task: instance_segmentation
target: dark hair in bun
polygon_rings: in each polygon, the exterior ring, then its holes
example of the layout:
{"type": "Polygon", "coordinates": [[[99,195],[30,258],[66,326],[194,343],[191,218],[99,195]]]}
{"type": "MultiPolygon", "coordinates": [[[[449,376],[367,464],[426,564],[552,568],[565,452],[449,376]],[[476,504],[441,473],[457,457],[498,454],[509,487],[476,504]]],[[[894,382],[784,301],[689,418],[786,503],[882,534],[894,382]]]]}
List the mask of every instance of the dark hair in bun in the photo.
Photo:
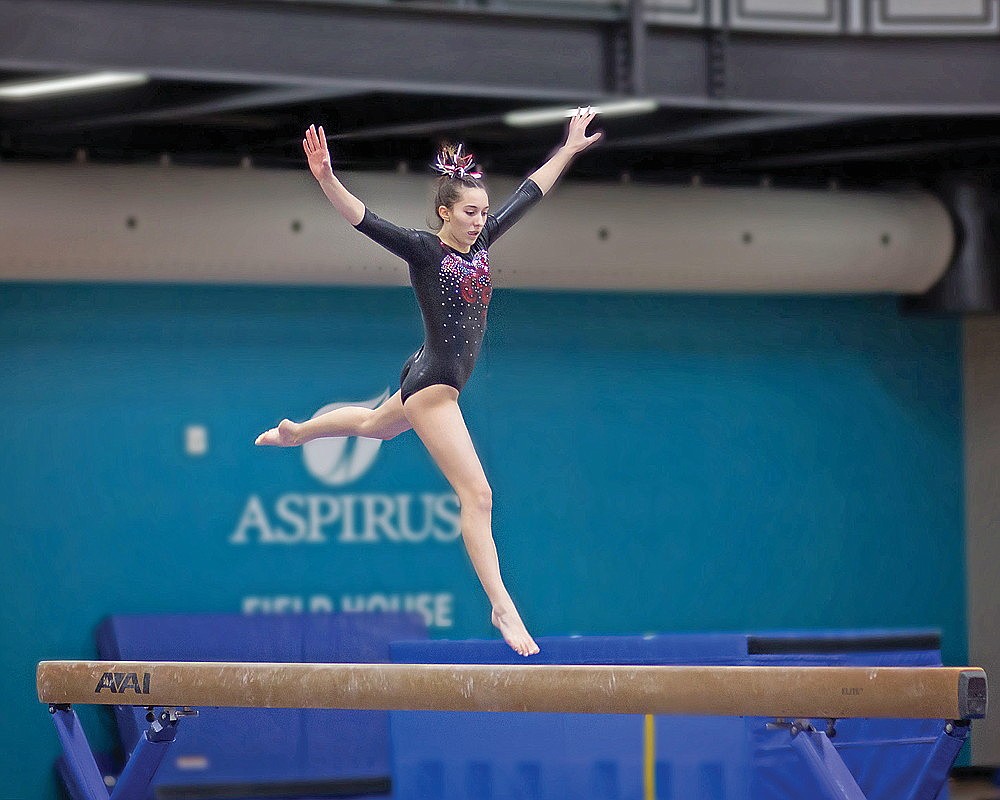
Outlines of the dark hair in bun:
{"type": "Polygon", "coordinates": [[[482,171],[474,162],[474,154],[463,155],[464,144],[454,145],[446,142],[439,148],[433,168],[441,174],[436,182],[434,204],[436,222],[431,226],[438,230],[444,225],[438,210],[442,205],[450,209],[459,199],[464,188],[477,188],[485,190],[482,171]]]}

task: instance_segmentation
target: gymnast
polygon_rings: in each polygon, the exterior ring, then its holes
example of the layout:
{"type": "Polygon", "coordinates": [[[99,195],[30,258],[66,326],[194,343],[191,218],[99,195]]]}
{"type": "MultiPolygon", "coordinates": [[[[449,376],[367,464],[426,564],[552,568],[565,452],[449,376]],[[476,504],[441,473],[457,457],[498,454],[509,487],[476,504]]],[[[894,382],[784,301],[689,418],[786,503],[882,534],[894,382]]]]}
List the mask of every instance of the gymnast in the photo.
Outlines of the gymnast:
{"type": "Polygon", "coordinates": [[[577,155],[599,140],[603,133],[586,134],[595,112],[581,108],[569,121],[565,142],[494,212],[490,212],[487,192],[472,154],[462,154],[462,146],[441,148],[434,167],[441,174],[436,183],[436,233],[399,227],[377,216],[342,185],[334,174],[323,127],[309,126],[303,144],[311,172],[334,207],[352,226],[407,262],[411,283],[423,316],[425,342],[403,365],[399,390],[376,409],[341,407],[301,423],[285,419],[256,438],[256,445],[297,446],[318,438],[357,436],[388,440],[412,428],[459,497],[461,532],[469,557],[492,606],[491,620],[513,650],[526,657],[540,650],[528,632],[501,577],[498,556],[491,529],[492,493],[457,401],[479,355],[492,289],[487,248],[509,229],[552,187],[577,155]]]}

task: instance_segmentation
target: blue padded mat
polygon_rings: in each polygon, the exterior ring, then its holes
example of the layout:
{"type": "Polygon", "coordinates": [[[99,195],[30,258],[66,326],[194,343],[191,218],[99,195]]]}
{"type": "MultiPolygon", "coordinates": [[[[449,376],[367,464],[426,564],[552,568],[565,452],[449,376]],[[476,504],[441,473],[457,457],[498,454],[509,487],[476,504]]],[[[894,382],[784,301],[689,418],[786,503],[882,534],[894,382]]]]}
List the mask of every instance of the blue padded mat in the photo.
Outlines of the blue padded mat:
{"type": "MultiPolygon", "coordinates": [[[[181,720],[176,741],[159,770],[154,783],[160,796],[179,792],[179,787],[213,787],[216,792],[227,786],[247,795],[266,790],[272,792],[282,786],[308,788],[315,794],[387,792],[390,770],[387,711],[204,708],[198,718],[181,720]]],[[[388,662],[390,640],[426,637],[426,626],[418,613],[372,613],[269,615],[214,614],[145,615],[110,616],[97,630],[98,657],[113,660],[293,662],[388,662]]],[[[129,752],[147,726],[142,708],[115,707],[122,745],[129,752]]]]}
{"type": "MultiPolygon", "coordinates": [[[[498,714],[393,711],[390,716],[395,799],[406,800],[641,800],[644,796],[643,769],[644,719],[640,715],[498,714]]],[[[526,661],[499,640],[396,642],[391,647],[393,661],[405,663],[795,665],[940,665],[939,636],[933,631],[835,631],[818,633],[710,634],[604,637],[555,637],[538,639],[542,652],[526,661]]],[[[757,718],[661,716],[655,719],[656,789],[657,800],[765,800],[816,795],[814,779],[790,747],[788,731],[765,729],[766,720],[757,718]]],[[[940,722],[916,720],[849,720],[840,722],[835,743],[870,800],[899,800],[917,773],[940,729],[940,722]]]]}

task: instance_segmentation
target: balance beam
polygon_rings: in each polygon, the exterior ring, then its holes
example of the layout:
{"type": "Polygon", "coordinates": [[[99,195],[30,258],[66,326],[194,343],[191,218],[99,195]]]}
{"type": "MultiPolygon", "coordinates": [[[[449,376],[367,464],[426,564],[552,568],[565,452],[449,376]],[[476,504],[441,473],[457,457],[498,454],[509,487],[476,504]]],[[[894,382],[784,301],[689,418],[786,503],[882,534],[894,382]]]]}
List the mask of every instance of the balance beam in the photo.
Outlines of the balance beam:
{"type": "Polygon", "coordinates": [[[90,661],[44,661],[37,668],[38,699],[53,706],[84,704],[178,707],[298,708],[746,716],[837,719],[878,717],[965,720],[985,717],[987,706],[986,674],[982,669],[967,667],[615,666],[362,664],[90,661]]]}

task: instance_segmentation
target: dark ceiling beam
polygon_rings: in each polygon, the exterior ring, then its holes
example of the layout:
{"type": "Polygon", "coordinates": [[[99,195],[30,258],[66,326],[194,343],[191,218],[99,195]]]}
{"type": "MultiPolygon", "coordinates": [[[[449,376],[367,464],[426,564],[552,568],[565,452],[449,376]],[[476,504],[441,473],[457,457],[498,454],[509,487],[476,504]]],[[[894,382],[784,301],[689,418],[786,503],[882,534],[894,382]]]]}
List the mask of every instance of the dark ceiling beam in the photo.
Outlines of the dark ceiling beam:
{"type": "Polygon", "coordinates": [[[718,139],[797,131],[849,124],[871,118],[846,115],[818,115],[814,116],[796,114],[792,115],[774,115],[701,124],[679,130],[608,140],[604,146],[609,149],[635,149],[647,147],[663,147],[701,143],[718,139]]]}
{"type": "Polygon", "coordinates": [[[0,0],[0,69],[23,71],[140,70],[158,78],[284,86],[335,85],[365,91],[456,95],[584,102],[608,93],[648,95],[665,105],[731,111],[846,113],[1000,114],[1000,37],[954,38],[770,35],[730,31],[725,39],[726,86],[723,96],[712,96],[705,76],[710,51],[706,31],[645,23],[638,0],[627,9],[592,6],[582,12],[557,12],[523,6],[516,12],[484,5],[470,7],[414,2],[391,4],[359,0],[313,4],[229,0],[225,3],[163,0],[0,0]]]}
{"type": "Polygon", "coordinates": [[[809,36],[790,34],[766,34],[729,31],[724,41],[725,77],[724,96],[711,99],[706,77],[710,54],[705,30],[648,25],[645,43],[645,89],[650,96],[685,96],[705,98],[705,107],[765,111],[811,111],[833,113],[996,113],[1000,112],[1000,37],[936,37],[809,36]]]}
{"type": "Polygon", "coordinates": [[[481,126],[501,124],[503,120],[503,113],[491,113],[491,114],[458,118],[444,118],[411,123],[403,123],[368,127],[349,131],[345,133],[327,135],[327,141],[368,140],[401,136],[416,136],[481,126]]]}
{"type": "Polygon", "coordinates": [[[1000,117],[1000,103],[908,103],[884,101],[878,104],[849,102],[756,100],[752,99],[730,98],[718,100],[694,96],[671,95],[647,93],[648,97],[657,101],[661,107],[722,112],[769,114],[822,114],[886,118],[900,116],[953,117],[1000,117]]]}
{"type": "Polygon", "coordinates": [[[894,143],[865,147],[832,149],[823,151],[747,160],[729,165],[742,168],[761,169],[769,169],[804,166],[838,165],[843,163],[886,160],[898,160],[903,158],[933,154],[945,154],[962,150],[989,149],[1000,151],[1000,136],[987,136],[963,139],[894,143]]]}
{"type": "Polygon", "coordinates": [[[569,94],[582,99],[604,92],[609,84],[610,38],[607,21],[589,18],[456,13],[452,8],[429,11],[411,7],[355,3],[321,7],[286,4],[177,2],[166,0],[0,0],[0,69],[73,71],[107,69],[139,71],[161,78],[301,86],[332,81],[367,90],[547,98],[569,94]]]}
{"type": "Polygon", "coordinates": [[[628,35],[625,43],[626,55],[625,61],[627,80],[627,84],[621,87],[625,94],[642,96],[646,91],[645,69],[646,59],[646,41],[648,27],[645,22],[645,0],[628,0],[628,35]]]}
{"type": "MultiPolygon", "coordinates": [[[[729,138],[743,139],[757,135],[784,133],[829,127],[834,128],[868,120],[878,120],[879,116],[839,115],[816,115],[789,114],[785,115],[768,115],[709,122],[686,127],[681,129],[627,137],[606,137],[601,144],[602,151],[622,151],[646,149],[654,150],[708,142],[713,140],[729,138]]],[[[524,155],[535,150],[518,149],[512,155],[524,155]]],[[[651,127],[657,123],[653,122],[646,126],[651,127]]]]}
{"type": "Polygon", "coordinates": [[[227,97],[146,111],[91,117],[31,126],[41,132],[50,133],[83,129],[92,130],[97,128],[123,126],[138,124],[175,123],[235,111],[257,110],[294,103],[313,102],[356,96],[358,92],[354,90],[337,91],[330,88],[304,87],[290,87],[281,89],[268,89],[257,91],[240,92],[227,97]]]}

